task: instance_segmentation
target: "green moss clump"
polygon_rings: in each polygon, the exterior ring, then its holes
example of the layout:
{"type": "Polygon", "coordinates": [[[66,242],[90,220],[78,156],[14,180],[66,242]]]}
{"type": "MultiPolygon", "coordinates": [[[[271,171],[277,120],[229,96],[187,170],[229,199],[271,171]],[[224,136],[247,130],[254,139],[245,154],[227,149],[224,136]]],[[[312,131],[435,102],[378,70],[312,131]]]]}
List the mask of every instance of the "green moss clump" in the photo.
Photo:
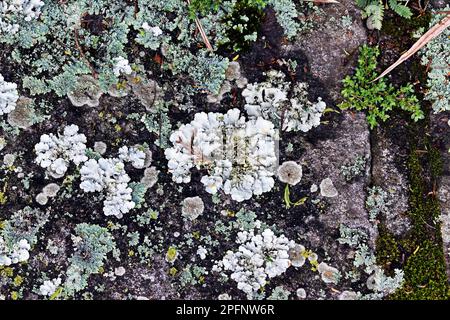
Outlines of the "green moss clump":
{"type": "Polygon", "coordinates": [[[435,195],[429,193],[429,186],[424,176],[429,175],[434,180],[442,173],[442,162],[438,150],[432,147],[426,138],[423,143],[427,152],[419,152],[413,147],[408,163],[410,175],[410,210],[408,214],[411,219],[413,227],[410,233],[402,239],[397,239],[390,234],[383,225],[379,226],[380,235],[377,241],[377,261],[388,268],[393,265],[403,264],[403,270],[405,274],[405,282],[402,288],[392,295],[389,299],[412,300],[445,300],[450,299],[450,290],[447,277],[445,260],[440,229],[440,224],[436,222],[440,214],[439,202],[435,195]],[[402,257],[406,257],[406,261],[402,263],[402,257]]]}
{"type": "Polygon", "coordinates": [[[419,244],[414,252],[408,259],[404,267],[405,277],[405,283],[402,289],[397,292],[391,297],[392,299],[411,300],[445,300],[450,298],[450,292],[448,286],[444,255],[442,249],[442,243],[437,243],[431,240],[425,240],[419,244]]]}
{"type": "Polygon", "coordinates": [[[376,256],[377,264],[384,266],[386,270],[393,264],[400,261],[401,253],[399,247],[398,242],[395,238],[387,229],[383,224],[379,228],[379,236],[376,241],[376,245],[377,249],[376,256]]]}
{"type": "Polygon", "coordinates": [[[409,215],[412,220],[414,228],[415,236],[423,240],[427,239],[431,236],[436,236],[440,238],[440,232],[438,235],[435,230],[439,228],[439,224],[435,224],[436,219],[440,217],[440,207],[438,199],[433,195],[429,193],[429,189],[426,182],[423,177],[426,173],[427,168],[434,179],[438,178],[431,173],[439,173],[441,165],[439,154],[439,151],[435,149],[427,142],[425,145],[428,151],[426,154],[428,162],[428,168],[425,165],[423,166],[419,157],[419,153],[414,149],[408,161],[408,166],[410,173],[410,202],[411,208],[409,215]]]}
{"type": "Polygon", "coordinates": [[[419,28],[423,28],[427,29],[432,15],[428,12],[426,14],[408,19],[402,19],[399,17],[393,17],[389,19],[384,19],[382,27],[381,32],[387,35],[389,35],[395,38],[399,38],[403,37],[406,33],[410,33],[419,29],[419,28]],[[398,28],[401,22],[402,28],[398,28]]]}

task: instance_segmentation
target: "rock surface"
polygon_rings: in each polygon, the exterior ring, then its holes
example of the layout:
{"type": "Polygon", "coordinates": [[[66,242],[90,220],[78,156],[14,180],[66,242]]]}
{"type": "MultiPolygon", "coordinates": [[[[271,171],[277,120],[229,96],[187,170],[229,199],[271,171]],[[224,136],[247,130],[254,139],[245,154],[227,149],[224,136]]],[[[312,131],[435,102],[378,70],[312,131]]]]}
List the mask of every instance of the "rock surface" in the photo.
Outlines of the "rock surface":
{"type": "Polygon", "coordinates": [[[410,227],[410,222],[408,218],[405,214],[409,208],[409,192],[408,177],[406,173],[405,163],[407,160],[408,153],[404,146],[399,146],[393,143],[383,127],[378,127],[376,136],[372,141],[372,185],[381,187],[388,195],[390,201],[389,210],[386,214],[385,219],[388,230],[396,235],[404,234],[410,227]],[[402,171],[398,168],[403,166],[402,171]]]}
{"type": "Polygon", "coordinates": [[[287,50],[294,48],[301,48],[305,53],[309,60],[310,66],[310,71],[313,76],[321,80],[326,88],[330,91],[331,98],[338,100],[340,96],[341,81],[349,72],[357,55],[359,48],[367,39],[366,29],[362,20],[360,11],[352,0],[344,0],[338,5],[321,6],[325,13],[319,17],[317,23],[321,27],[305,35],[301,35],[291,47],[287,46],[287,50]],[[347,28],[343,28],[336,21],[347,15],[352,17],[353,23],[347,28]]]}

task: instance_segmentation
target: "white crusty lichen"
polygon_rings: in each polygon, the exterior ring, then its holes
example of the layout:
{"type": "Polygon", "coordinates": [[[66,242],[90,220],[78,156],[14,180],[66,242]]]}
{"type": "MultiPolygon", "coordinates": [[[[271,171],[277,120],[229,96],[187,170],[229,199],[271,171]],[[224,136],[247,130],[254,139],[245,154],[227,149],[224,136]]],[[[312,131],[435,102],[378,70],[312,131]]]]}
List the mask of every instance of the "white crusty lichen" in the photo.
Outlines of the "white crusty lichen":
{"type": "Polygon", "coordinates": [[[130,65],[129,66],[129,61],[125,58],[120,56],[115,58],[114,57],[113,62],[114,62],[113,71],[116,76],[120,76],[122,74],[128,75],[132,73],[132,69],[130,65]]]}
{"type": "Polygon", "coordinates": [[[62,281],[60,277],[50,280],[45,280],[41,286],[39,288],[39,292],[41,295],[50,297],[51,296],[55,293],[57,289],[61,284],[62,281]]]}
{"type": "Polygon", "coordinates": [[[91,159],[84,163],[83,167],[80,170],[81,178],[81,182],[80,186],[83,191],[88,192],[106,192],[106,197],[103,203],[103,211],[106,216],[114,215],[118,218],[122,218],[123,214],[128,212],[135,207],[135,203],[132,200],[132,190],[128,185],[130,178],[125,171],[124,164],[121,160],[113,158],[109,159],[100,158],[99,160],[91,159]]]}
{"type": "Polygon", "coordinates": [[[0,266],[8,266],[19,263],[24,262],[28,260],[30,255],[28,251],[32,248],[29,243],[26,239],[22,239],[15,243],[8,243],[4,240],[2,236],[0,236],[0,266]]]}
{"type": "Polygon", "coordinates": [[[16,19],[22,19],[27,22],[28,22],[39,17],[41,13],[41,9],[44,4],[43,0],[2,0],[0,3],[0,33],[5,33],[16,34],[20,27],[16,19]]]}
{"type": "Polygon", "coordinates": [[[17,100],[19,99],[17,88],[17,84],[5,81],[3,76],[0,73],[0,116],[9,113],[15,109],[17,100]]]}
{"type": "Polygon", "coordinates": [[[151,27],[147,22],[144,22],[142,25],[142,29],[144,29],[146,31],[150,31],[153,35],[153,36],[157,37],[163,34],[163,31],[159,28],[161,27],[155,26],[151,27]]]}
{"type": "Polygon", "coordinates": [[[294,241],[290,240],[283,235],[277,236],[272,230],[267,228],[261,231],[256,229],[248,231],[243,231],[239,232],[236,242],[240,245],[237,251],[228,250],[223,259],[217,262],[213,269],[215,271],[231,271],[231,279],[237,282],[237,288],[245,292],[250,299],[260,289],[265,286],[269,279],[281,275],[292,265],[288,251],[296,245],[294,241]]]}
{"type": "Polygon", "coordinates": [[[142,169],[150,164],[152,156],[151,151],[140,145],[136,145],[131,147],[124,146],[119,149],[119,153],[118,158],[125,162],[130,162],[133,167],[137,169],[142,169]]]}
{"type": "Polygon", "coordinates": [[[76,165],[79,165],[88,159],[85,154],[86,150],[86,135],[78,133],[78,125],[69,125],[64,128],[63,135],[45,134],[40,137],[40,142],[35,145],[36,161],[42,168],[45,168],[50,176],[57,178],[61,178],[66,172],[71,161],[76,165]]]}
{"type": "Polygon", "coordinates": [[[273,177],[277,161],[276,150],[276,142],[277,136],[272,123],[259,117],[248,121],[240,113],[239,109],[231,109],[226,114],[216,113],[197,113],[191,123],[182,126],[169,137],[174,147],[166,149],[165,154],[168,161],[168,167],[174,182],[179,183],[188,183],[191,179],[190,170],[194,167],[201,169],[207,169],[207,174],[202,177],[201,181],[205,186],[207,192],[215,194],[221,189],[235,201],[242,201],[250,199],[254,195],[258,195],[271,190],[274,185],[273,177]]]}
{"type": "Polygon", "coordinates": [[[276,123],[278,127],[285,131],[299,131],[306,132],[320,125],[320,119],[325,110],[326,104],[319,97],[317,102],[311,102],[308,98],[308,84],[300,82],[292,84],[289,82],[285,81],[285,75],[280,71],[270,70],[267,74],[267,81],[263,82],[250,84],[243,90],[242,94],[246,102],[245,109],[250,117],[262,117],[276,123]]]}

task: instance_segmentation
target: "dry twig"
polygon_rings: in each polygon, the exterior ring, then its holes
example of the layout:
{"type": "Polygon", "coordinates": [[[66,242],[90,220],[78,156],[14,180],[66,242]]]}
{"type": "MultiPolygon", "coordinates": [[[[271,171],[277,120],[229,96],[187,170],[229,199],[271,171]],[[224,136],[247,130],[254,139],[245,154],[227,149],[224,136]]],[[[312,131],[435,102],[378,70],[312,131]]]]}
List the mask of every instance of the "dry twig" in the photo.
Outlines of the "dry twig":
{"type": "Polygon", "coordinates": [[[78,29],[76,29],[74,30],[75,38],[75,45],[79,52],[82,58],[84,59],[88,66],[94,78],[97,78],[97,74],[95,70],[85,55],[85,54],[79,42],[79,36],[78,29]]]}
{"type": "MultiPolygon", "coordinates": [[[[195,20],[196,25],[198,30],[199,30],[201,36],[208,50],[212,51],[210,52],[214,51],[210,43],[198,17],[196,17],[195,20]]],[[[190,0],[186,0],[188,4],[189,6],[190,4],[190,0]]]]}
{"type": "Polygon", "coordinates": [[[407,51],[393,64],[375,79],[372,81],[375,81],[385,76],[386,75],[399,65],[405,61],[413,55],[423,47],[429,42],[442,33],[446,28],[450,26],[450,14],[449,14],[424,34],[411,48],[407,51]]]}

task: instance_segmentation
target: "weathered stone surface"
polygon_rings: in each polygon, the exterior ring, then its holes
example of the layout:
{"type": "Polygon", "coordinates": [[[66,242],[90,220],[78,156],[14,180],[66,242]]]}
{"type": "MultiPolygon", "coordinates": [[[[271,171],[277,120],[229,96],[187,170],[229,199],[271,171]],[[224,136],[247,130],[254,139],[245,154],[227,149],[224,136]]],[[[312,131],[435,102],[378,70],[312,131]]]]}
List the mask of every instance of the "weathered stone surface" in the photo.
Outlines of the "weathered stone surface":
{"type": "Polygon", "coordinates": [[[377,233],[375,226],[370,222],[367,211],[365,207],[366,191],[370,179],[369,174],[369,168],[367,167],[364,175],[348,183],[341,174],[340,168],[351,160],[359,156],[370,159],[370,145],[369,132],[366,121],[365,116],[360,113],[353,115],[349,113],[345,112],[343,121],[333,130],[337,133],[334,137],[326,140],[320,141],[314,145],[308,146],[305,153],[302,157],[301,162],[307,166],[311,172],[314,180],[312,183],[319,184],[324,178],[330,178],[338,192],[339,195],[333,198],[323,198],[329,205],[326,210],[326,213],[320,215],[320,220],[328,228],[338,230],[340,224],[344,224],[350,227],[365,229],[370,235],[373,246],[377,233]]]}
{"type": "Polygon", "coordinates": [[[394,144],[384,129],[381,126],[377,128],[376,135],[372,141],[372,184],[380,187],[388,193],[389,197],[388,201],[390,201],[389,210],[386,214],[385,219],[386,226],[390,232],[399,235],[403,234],[411,227],[409,219],[406,215],[409,205],[409,191],[408,178],[405,170],[399,170],[398,165],[400,162],[404,167],[407,160],[407,151],[405,147],[394,144]]]}
{"type": "MultiPolygon", "coordinates": [[[[306,165],[311,172],[313,179],[312,183],[319,185],[323,179],[330,178],[338,192],[338,197],[321,199],[329,204],[325,214],[321,214],[319,218],[326,228],[338,230],[340,223],[365,229],[369,232],[373,246],[377,234],[376,229],[369,220],[365,206],[366,188],[369,182],[369,167],[363,176],[350,182],[346,182],[340,171],[341,167],[359,156],[370,159],[370,137],[365,115],[361,113],[344,112],[339,124],[326,128],[333,133],[328,138],[309,145],[306,140],[304,143],[306,150],[301,159],[301,163],[306,165]]],[[[358,49],[367,39],[366,30],[360,18],[360,12],[352,0],[343,0],[340,5],[321,6],[325,13],[318,18],[321,28],[304,35],[299,36],[294,43],[284,47],[286,51],[302,50],[308,59],[311,74],[320,81],[329,92],[329,96],[333,99],[335,106],[339,101],[343,78],[352,71],[352,63],[357,56],[358,49]],[[350,15],[353,19],[352,25],[345,30],[335,21],[346,15],[350,15]]],[[[314,239],[313,234],[308,234],[309,239],[314,239]]]]}
{"type": "MultiPolygon", "coordinates": [[[[340,5],[321,6],[325,14],[319,16],[317,23],[320,27],[305,35],[301,34],[292,46],[293,48],[298,47],[306,53],[310,64],[310,71],[314,77],[319,78],[330,92],[331,98],[338,100],[340,96],[341,81],[349,72],[354,60],[357,56],[359,46],[367,40],[366,30],[363,22],[360,18],[361,14],[353,0],[342,0],[340,5]],[[343,28],[336,20],[347,15],[351,16],[353,20],[352,25],[347,28],[343,28]]],[[[292,47],[287,46],[288,51],[292,47]]]]}

